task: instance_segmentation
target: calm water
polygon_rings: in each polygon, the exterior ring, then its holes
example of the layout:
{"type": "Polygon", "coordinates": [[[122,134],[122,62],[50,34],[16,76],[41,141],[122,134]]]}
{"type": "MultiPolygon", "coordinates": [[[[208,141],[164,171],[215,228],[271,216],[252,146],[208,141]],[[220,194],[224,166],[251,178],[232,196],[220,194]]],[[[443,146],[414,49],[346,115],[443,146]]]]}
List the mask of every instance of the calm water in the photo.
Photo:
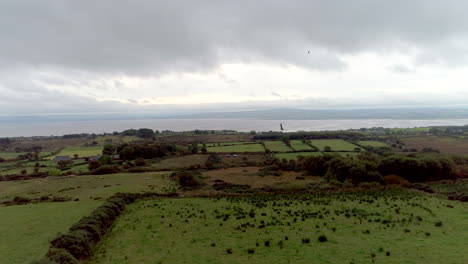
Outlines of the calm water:
{"type": "Polygon", "coordinates": [[[243,119],[143,119],[139,120],[104,120],[61,122],[31,123],[20,124],[10,123],[0,123],[0,137],[29,136],[39,136],[60,135],[76,133],[98,133],[120,131],[131,128],[151,128],[157,130],[165,130],[182,131],[198,129],[217,130],[227,129],[247,132],[252,130],[259,131],[277,131],[280,129],[279,124],[282,123],[286,132],[298,131],[300,130],[309,131],[349,129],[377,127],[398,128],[445,125],[468,125],[468,119],[421,120],[368,119],[342,120],[265,120],[243,119]]]}

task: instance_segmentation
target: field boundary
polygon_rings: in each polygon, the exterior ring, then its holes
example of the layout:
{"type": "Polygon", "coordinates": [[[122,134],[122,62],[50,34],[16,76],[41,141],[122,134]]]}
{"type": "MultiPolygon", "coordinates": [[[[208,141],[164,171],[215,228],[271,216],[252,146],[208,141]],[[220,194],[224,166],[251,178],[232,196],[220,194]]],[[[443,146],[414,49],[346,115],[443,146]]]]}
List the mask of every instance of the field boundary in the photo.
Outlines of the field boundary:
{"type": "Polygon", "coordinates": [[[70,227],[66,233],[60,234],[50,242],[49,249],[43,259],[33,262],[35,264],[45,263],[68,264],[78,264],[91,256],[94,247],[109,230],[114,222],[123,212],[127,205],[131,204],[140,199],[163,197],[177,197],[177,193],[160,194],[158,193],[117,193],[110,197],[100,206],[91,212],[91,214],[82,218],[75,224],[70,227]]]}

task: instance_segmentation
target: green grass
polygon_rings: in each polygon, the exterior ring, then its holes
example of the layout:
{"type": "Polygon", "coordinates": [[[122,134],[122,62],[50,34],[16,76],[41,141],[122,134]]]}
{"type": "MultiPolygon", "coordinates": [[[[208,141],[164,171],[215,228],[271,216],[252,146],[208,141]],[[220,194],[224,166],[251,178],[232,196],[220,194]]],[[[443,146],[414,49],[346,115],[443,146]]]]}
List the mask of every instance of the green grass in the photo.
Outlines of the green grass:
{"type": "Polygon", "coordinates": [[[206,143],[207,147],[217,147],[219,143],[219,146],[223,146],[236,145],[253,144],[257,143],[255,142],[251,141],[253,142],[228,142],[212,143],[206,143]]]}
{"type": "MultiPolygon", "coordinates": [[[[358,152],[328,152],[328,154],[337,155],[344,156],[348,156],[352,157],[357,155],[361,153],[358,152]]],[[[324,154],[326,153],[325,151],[324,154]]]]}
{"type": "Polygon", "coordinates": [[[269,149],[270,151],[277,152],[285,152],[292,151],[292,149],[286,145],[281,141],[264,141],[265,147],[269,149]]]}
{"type": "Polygon", "coordinates": [[[357,143],[360,145],[366,147],[364,146],[377,147],[389,147],[389,145],[383,142],[379,141],[358,141],[357,143]]]}
{"type": "Polygon", "coordinates": [[[359,148],[359,146],[353,144],[341,139],[313,139],[315,140],[311,140],[311,144],[316,147],[320,150],[323,151],[326,146],[330,146],[332,151],[354,151],[355,148],[359,148]]]}
{"type": "Polygon", "coordinates": [[[290,142],[293,149],[297,151],[310,150],[312,149],[309,145],[305,144],[300,140],[291,140],[290,142]]]}
{"type": "Polygon", "coordinates": [[[151,167],[163,170],[173,170],[186,169],[190,167],[190,166],[203,165],[206,161],[208,157],[208,155],[198,154],[194,155],[189,155],[177,157],[172,157],[163,159],[157,162],[151,163],[151,167]]]}
{"type": "Polygon", "coordinates": [[[209,152],[222,152],[226,153],[237,152],[264,152],[264,147],[260,144],[246,144],[244,145],[222,146],[210,147],[207,148],[209,152]]]}
{"type": "Polygon", "coordinates": [[[305,156],[303,157],[312,156],[320,156],[323,154],[320,152],[295,152],[293,153],[279,153],[275,154],[276,157],[280,159],[284,159],[291,160],[298,159],[299,156],[305,156]]]}
{"type": "Polygon", "coordinates": [[[73,158],[75,154],[78,154],[80,158],[81,157],[88,157],[102,154],[102,146],[94,146],[90,147],[67,147],[65,148],[56,155],[47,158],[52,159],[53,159],[57,156],[69,156],[73,158]]]}
{"type": "Polygon", "coordinates": [[[104,175],[75,176],[67,177],[51,177],[39,179],[19,181],[4,181],[0,182],[0,199],[10,199],[16,196],[33,197],[39,197],[45,195],[52,195],[79,198],[80,200],[93,199],[97,197],[106,198],[118,192],[141,192],[145,191],[160,192],[165,192],[171,190],[175,187],[173,182],[167,177],[169,172],[151,172],[147,173],[128,173],[104,175]]]}
{"type": "Polygon", "coordinates": [[[101,203],[97,201],[80,201],[79,202],[45,203],[13,206],[5,207],[0,207],[0,231],[1,235],[0,242],[0,263],[10,264],[19,263],[30,263],[43,257],[47,251],[49,246],[49,241],[55,237],[58,232],[64,232],[81,218],[89,213],[101,203]]]}
{"type": "Polygon", "coordinates": [[[314,195],[245,197],[213,199],[203,198],[169,199],[140,201],[128,207],[127,212],[117,219],[112,230],[99,245],[89,264],[118,263],[258,263],[262,264],[285,263],[373,263],[466,263],[466,256],[468,224],[468,205],[402,191],[388,190],[376,192],[325,193],[314,195]],[[328,239],[324,242],[318,242],[321,235],[328,239]],[[228,249],[232,250],[232,254],[227,253],[228,249]],[[248,253],[249,248],[255,252],[248,253]]]}
{"type": "Polygon", "coordinates": [[[18,157],[20,155],[26,154],[26,152],[17,153],[11,152],[0,152],[0,157],[6,159],[14,159],[18,157]]]}

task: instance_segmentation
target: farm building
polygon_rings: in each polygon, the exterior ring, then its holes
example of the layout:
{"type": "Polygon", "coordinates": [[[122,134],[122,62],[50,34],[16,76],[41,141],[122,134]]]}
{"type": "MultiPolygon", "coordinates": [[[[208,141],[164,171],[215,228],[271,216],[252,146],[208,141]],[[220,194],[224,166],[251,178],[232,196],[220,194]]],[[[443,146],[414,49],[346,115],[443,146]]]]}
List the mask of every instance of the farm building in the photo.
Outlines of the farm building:
{"type": "Polygon", "coordinates": [[[95,155],[97,156],[93,156],[89,157],[89,161],[94,161],[99,159],[100,157],[101,159],[101,155],[95,155]]]}

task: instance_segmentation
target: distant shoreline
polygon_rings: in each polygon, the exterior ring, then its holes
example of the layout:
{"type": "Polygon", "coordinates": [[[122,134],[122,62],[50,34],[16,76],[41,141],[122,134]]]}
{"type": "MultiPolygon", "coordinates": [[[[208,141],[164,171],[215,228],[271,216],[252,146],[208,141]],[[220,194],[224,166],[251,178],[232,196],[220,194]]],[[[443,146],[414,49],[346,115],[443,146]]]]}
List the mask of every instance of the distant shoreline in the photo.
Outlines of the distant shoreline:
{"type": "Polygon", "coordinates": [[[207,119],[149,119],[95,120],[85,121],[81,120],[65,121],[49,121],[16,123],[0,122],[0,137],[56,136],[60,136],[65,134],[86,133],[111,133],[115,131],[121,131],[132,128],[150,128],[156,130],[160,130],[185,131],[198,129],[205,130],[235,130],[240,132],[259,131],[280,131],[280,123],[282,123],[284,128],[284,132],[305,131],[342,130],[377,127],[394,128],[406,128],[436,126],[459,126],[468,125],[468,119],[420,119],[416,120],[406,119],[347,119],[325,120],[314,119],[304,120],[281,120],[259,119],[233,118],[218,119],[211,118],[207,119]]]}

